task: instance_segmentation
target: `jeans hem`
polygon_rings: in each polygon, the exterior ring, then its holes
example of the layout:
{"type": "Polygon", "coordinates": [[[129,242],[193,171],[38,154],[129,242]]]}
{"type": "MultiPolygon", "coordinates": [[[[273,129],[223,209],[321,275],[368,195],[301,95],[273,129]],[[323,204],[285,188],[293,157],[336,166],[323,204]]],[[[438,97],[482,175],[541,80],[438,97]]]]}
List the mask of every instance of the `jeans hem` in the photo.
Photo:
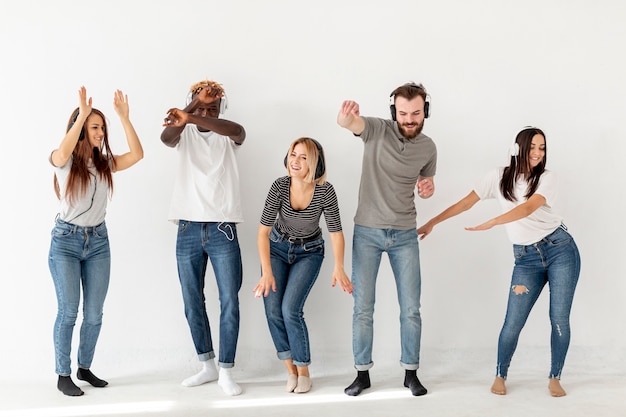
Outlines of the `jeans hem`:
{"type": "Polygon", "coordinates": [[[355,364],[354,367],[357,371],[366,371],[372,368],[374,364],[374,362],[370,362],[369,364],[361,365],[355,364]]]}

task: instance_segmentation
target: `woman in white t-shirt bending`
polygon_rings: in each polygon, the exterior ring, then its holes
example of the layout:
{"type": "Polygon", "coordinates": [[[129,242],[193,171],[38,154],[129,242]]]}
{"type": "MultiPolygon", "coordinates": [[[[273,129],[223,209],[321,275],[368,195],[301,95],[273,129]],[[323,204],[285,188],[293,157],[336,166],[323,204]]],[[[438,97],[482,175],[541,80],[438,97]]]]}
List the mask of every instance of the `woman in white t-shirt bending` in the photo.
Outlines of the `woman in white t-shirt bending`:
{"type": "Polygon", "coordinates": [[[505,383],[509,366],[521,331],[532,308],[546,283],[550,286],[551,353],[552,357],[549,384],[550,395],[557,397],[567,395],[559,383],[570,340],[570,311],[580,271],[580,256],[574,240],[562,222],[562,218],[552,211],[557,189],[556,174],[546,170],[546,142],[544,133],[539,128],[529,127],[519,132],[511,149],[510,166],[494,170],[484,177],[467,196],[448,208],[419,228],[418,233],[422,239],[430,233],[435,225],[469,209],[481,199],[496,198],[502,206],[504,213],[475,227],[465,228],[471,231],[487,230],[495,226],[504,224],[513,246],[515,261],[505,320],[498,340],[498,359],[495,380],[491,388],[492,393],[506,395],[505,383]]]}

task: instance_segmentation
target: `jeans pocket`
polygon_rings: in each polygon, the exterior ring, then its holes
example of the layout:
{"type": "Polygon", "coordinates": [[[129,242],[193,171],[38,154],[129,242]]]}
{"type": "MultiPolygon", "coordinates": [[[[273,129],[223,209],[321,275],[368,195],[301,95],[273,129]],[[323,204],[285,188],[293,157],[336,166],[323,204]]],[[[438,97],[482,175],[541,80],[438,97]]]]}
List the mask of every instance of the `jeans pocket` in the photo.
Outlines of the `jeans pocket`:
{"type": "Polygon", "coordinates": [[[55,226],[52,230],[50,235],[54,238],[63,238],[68,236],[72,234],[72,229],[67,227],[57,226],[55,226]]]}
{"type": "Polygon", "coordinates": [[[526,253],[526,249],[525,246],[521,245],[513,245],[513,249],[514,257],[516,261],[521,259],[524,255],[526,253]]]}
{"type": "Polygon", "coordinates": [[[324,241],[323,239],[319,239],[314,241],[306,243],[303,247],[304,247],[305,252],[310,253],[308,254],[317,253],[324,254],[324,241]]]}
{"type": "Polygon", "coordinates": [[[272,228],[269,237],[270,240],[275,243],[279,243],[282,239],[282,237],[276,229],[272,228]]]}
{"type": "Polygon", "coordinates": [[[545,238],[551,246],[558,246],[567,244],[572,241],[571,235],[567,232],[560,228],[555,232],[545,238]]]}
{"type": "Polygon", "coordinates": [[[189,222],[181,220],[179,220],[178,225],[178,233],[179,235],[185,233],[189,225],[189,222]]]}

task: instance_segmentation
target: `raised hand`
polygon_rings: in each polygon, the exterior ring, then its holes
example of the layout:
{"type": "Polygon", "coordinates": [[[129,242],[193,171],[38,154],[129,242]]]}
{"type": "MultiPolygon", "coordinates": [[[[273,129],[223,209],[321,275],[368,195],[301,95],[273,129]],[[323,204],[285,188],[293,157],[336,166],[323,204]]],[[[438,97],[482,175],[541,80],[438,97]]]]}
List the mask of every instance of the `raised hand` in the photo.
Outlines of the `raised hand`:
{"type": "Polygon", "coordinates": [[[115,91],[113,104],[116,112],[120,118],[129,118],[129,108],[128,99],[127,95],[124,95],[122,91],[118,89],[115,91]]]}

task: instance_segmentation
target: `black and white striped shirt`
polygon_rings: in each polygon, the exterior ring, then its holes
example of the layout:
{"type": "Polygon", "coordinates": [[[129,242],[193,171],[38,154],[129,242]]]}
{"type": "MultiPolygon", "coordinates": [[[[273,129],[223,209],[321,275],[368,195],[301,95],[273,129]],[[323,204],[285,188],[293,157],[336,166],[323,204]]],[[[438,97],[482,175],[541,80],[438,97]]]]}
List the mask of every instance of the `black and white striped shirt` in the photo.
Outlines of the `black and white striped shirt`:
{"type": "Polygon", "coordinates": [[[340,215],[337,197],[333,186],[328,181],[321,185],[315,185],[313,196],[308,206],[302,210],[293,209],[290,203],[290,176],[284,176],[276,180],[270,188],[261,217],[261,224],[269,227],[274,226],[280,233],[297,238],[306,238],[314,236],[320,233],[319,221],[323,212],[328,231],[332,233],[342,231],[340,215]]]}

